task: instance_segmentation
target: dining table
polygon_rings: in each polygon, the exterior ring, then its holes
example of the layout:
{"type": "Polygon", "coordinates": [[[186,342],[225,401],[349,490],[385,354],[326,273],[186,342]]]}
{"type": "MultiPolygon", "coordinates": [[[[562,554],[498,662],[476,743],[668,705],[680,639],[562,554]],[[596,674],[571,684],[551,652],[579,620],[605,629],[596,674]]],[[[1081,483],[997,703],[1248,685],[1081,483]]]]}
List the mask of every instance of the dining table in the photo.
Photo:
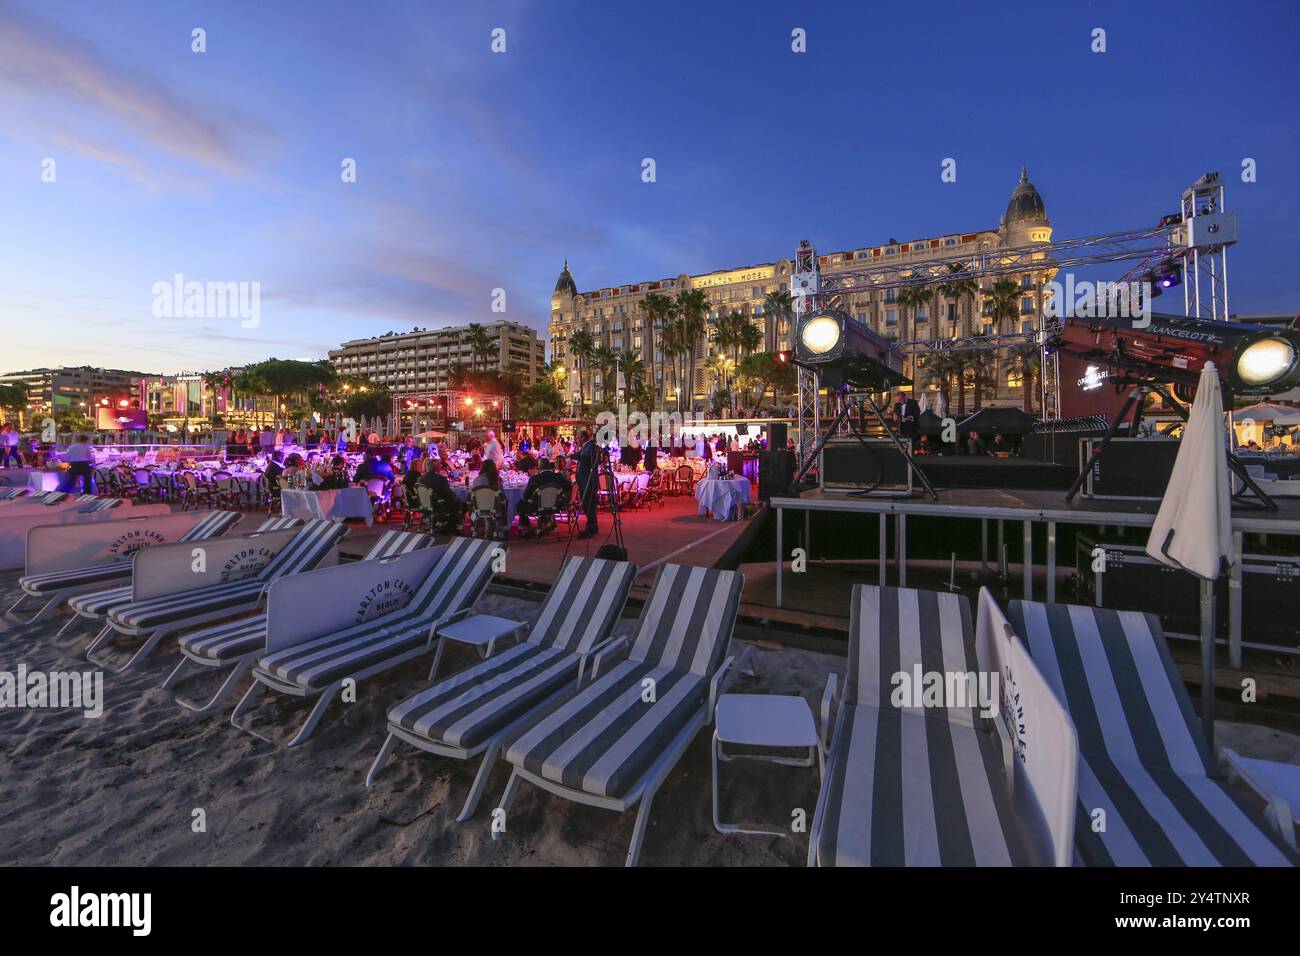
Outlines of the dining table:
{"type": "Polygon", "coordinates": [[[282,516],[306,519],[325,519],[342,521],[348,518],[361,518],[370,527],[373,523],[373,508],[367,489],[359,487],[313,490],[284,488],[281,492],[282,516]]]}
{"type": "Polygon", "coordinates": [[[711,512],[715,519],[721,521],[735,520],[740,517],[741,505],[751,503],[751,485],[748,479],[742,477],[729,479],[702,479],[695,483],[695,494],[698,504],[697,514],[703,515],[711,512]]]}

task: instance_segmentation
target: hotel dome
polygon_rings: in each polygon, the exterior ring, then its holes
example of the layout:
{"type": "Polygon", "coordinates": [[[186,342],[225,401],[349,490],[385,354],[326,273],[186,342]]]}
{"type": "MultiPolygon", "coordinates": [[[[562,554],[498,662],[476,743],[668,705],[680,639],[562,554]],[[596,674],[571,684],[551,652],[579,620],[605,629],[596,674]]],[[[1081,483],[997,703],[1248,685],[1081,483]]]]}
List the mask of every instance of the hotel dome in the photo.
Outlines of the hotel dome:
{"type": "Polygon", "coordinates": [[[1043,200],[1036,188],[1028,179],[1026,167],[1022,167],[1021,178],[1011,197],[1005,212],[1004,221],[1008,226],[1019,223],[1044,222],[1048,221],[1043,200]]]}

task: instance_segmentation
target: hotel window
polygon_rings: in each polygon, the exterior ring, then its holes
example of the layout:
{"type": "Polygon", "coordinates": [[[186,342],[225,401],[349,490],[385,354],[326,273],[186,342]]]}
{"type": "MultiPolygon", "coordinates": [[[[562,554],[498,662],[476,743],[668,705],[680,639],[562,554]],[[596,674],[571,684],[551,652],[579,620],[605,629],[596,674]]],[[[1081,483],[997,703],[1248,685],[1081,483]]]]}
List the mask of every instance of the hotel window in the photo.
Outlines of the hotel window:
{"type": "Polygon", "coordinates": [[[993,335],[993,325],[987,322],[982,324],[981,329],[981,334],[985,336],[993,335]]]}
{"type": "Polygon", "coordinates": [[[928,323],[928,312],[923,308],[918,308],[915,317],[914,322],[917,324],[928,323]]]}
{"type": "Polygon", "coordinates": [[[885,255],[893,255],[897,253],[897,248],[892,246],[885,249],[885,255]]]}
{"type": "Polygon", "coordinates": [[[896,289],[888,289],[885,293],[885,303],[892,303],[896,302],[896,289]]]}
{"type": "Polygon", "coordinates": [[[944,241],[944,246],[951,246],[955,245],[957,240],[953,238],[949,238],[944,241]]]}
{"type": "Polygon", "coordinates": [[[1022,315],[1029,315],[1034,313],[1034,301],[1032,297],[1024,297],[1021,301],[1021,306],[1020,310],[1022,315]]]}
{"type": "Polygon", "coordinates": [[[1032,288],[1033,283],[1031,274],[1023,274],[1021,281],[1021,289],[1028,289],[1032,288]]]}
{"type": "Polygon", "coordinates": [[[896,309],[886,309],[885,323],[887,327],[897,326],[897,322],[898,314],[896,309]]]}
{"type": "Polygon", "coordinates": [[[1025,333],[1034,332],[1034,324],[1032,320],[1029,321],[1023,321],[1021,324],[1021,331],[1025,333]]]}

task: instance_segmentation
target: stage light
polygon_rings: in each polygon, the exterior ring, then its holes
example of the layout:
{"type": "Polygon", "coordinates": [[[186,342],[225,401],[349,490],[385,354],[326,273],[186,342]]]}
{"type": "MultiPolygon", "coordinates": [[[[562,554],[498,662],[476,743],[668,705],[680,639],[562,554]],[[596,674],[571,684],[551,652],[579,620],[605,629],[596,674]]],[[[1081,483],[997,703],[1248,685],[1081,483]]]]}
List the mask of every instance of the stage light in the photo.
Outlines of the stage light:
{"type": "Polygon", "coordinates": [[[129,400],[125,399],[120,399],[118,402],[118,408],[127,408],[129,405],[129,400]]]}
{"type": "Polygon", "coordinates": [[[101,398],[100,402],[100,406],[107,407],[111,404],[108,398],[101,398]]]}
{"type": "Polygon", "coordinates": [[[1263,395],[1284,391],[1300,383],[1300,330],[1262,328],[1256,325],[1224,321],[1210,321],[1154,313],[1148,326],[1133,328],[1132,319],[1067,318],[1052,347],[1111,370],[1109,379],[1123,383],[1152,382],[1179,385],[1181,395],[1194,386],[1205,363],[1213,361],[1226,390],[1237,395],[1263,395]]]}
{"type": "Polygon", "coordinates": [[[779,364],[787,364],[791,362],[792,358],[792,353],[787,350],[774,352],[776,362],[779,364]]]}
{"type": "Polygon", "coordinates": [[[1182,270],[1181,266],[1173,262],[1167,262],[1161,266],[1157,273],[1157,284],[1162,289],[1167,289],[1181,284],[1182,280],[1182,270]]]}
{"type": "Polygon", "coordinates": [[[828,308],[800,318],[797,331],[795,355],[799,363],[819,371],[824,387],[833,388],[848,384],[880,390],[901,384],[910,384],[910,380],[903,374],[904,357],[897,347],[845,312],[828,308]]]}

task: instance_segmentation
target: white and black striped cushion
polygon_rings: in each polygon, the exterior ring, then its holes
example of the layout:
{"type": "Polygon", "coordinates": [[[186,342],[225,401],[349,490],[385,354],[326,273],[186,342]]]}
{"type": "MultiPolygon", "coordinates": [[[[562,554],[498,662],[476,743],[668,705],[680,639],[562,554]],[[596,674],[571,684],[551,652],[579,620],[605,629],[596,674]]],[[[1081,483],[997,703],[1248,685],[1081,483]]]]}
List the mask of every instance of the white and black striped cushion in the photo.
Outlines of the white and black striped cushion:
{"type": "Polygon", "coordinates": [[[123,607],[131,603],[133,589],[131,585],[126,585],[70,598],[67,604],[79,613],[94,617],[102,616],[115,607],[123,607]]]}
{"type": "Polygon", "coordinates": [[[1048,683],[1069,712],[1079,737],[1078,804],[1074,842],[1081,858],[1089,865],[1155,866],[1284,865],[1296,862],[1257,815],[1240,805],[1215,775],[1215,766],[1155,616],[1141,613],[1013,600],[1008,617],[1048,683]],[[1105,828],[1094,831],[1094,812],[1105,810],[1105,828]]]}
{"type": "Polygon", "coordinates": [[[27,494],[29,490],[27,487],[18,486],[20,487],[13,487],[0,490],[0,501],[7,501],[19,498],[27,494]]]}
{"type": "Polygon", "coordinates": [[[638,569],[632,563],[571,556],[548,594],[525,643],[517,645],[441,681],[390,710],[389,720],[411,732],[451,746],[469,749],[486,742],[574,680],[581,656],[610,634],[624,605],[638,569]]]}
{"type": "Polygon", "coordinates": [[[387,530],[361,560],[380,560],[405,554],[428,547],[432,541],[432,537],[424,533],[395,530],[387,530]]]}
{"type": "Polygon", "coordinates": [[[819,822],[817,856],[820,865],[937,866],[999,866],[1027,864],[1029,859],[1014,819],[999,738],[973,708],[898,708],[891,698],[896,673],[912,674],[919,663],[923,672],[980,674],[969,603],[963,595],[856,584],[852,595],[849,664],[843,711],[837,720],[824,787],[824,818],[819,822]]]}
{"type": "Polygon", "coordinates": [[[445,549],[423,584],[406,606],[383,616],[270,654],[260,660],[258,666],[279,679],[305,687],[319,688],[422,646],[429,639],[432,623],[472,605],[492,575],[493,554],[497,545],[489,540],[455,538],[445,549]]]}
{"type": "Polygon", "coordinates": [[[508,761],[548,780],[595,795],[619,799],[628,794],[667,746],[706,705],[709,679],[722,660],[733,631],[744,577],[739,573],[669,564],[662,566],[641,617],[629,657],[511,740],[505,753],[508,761]]]}

